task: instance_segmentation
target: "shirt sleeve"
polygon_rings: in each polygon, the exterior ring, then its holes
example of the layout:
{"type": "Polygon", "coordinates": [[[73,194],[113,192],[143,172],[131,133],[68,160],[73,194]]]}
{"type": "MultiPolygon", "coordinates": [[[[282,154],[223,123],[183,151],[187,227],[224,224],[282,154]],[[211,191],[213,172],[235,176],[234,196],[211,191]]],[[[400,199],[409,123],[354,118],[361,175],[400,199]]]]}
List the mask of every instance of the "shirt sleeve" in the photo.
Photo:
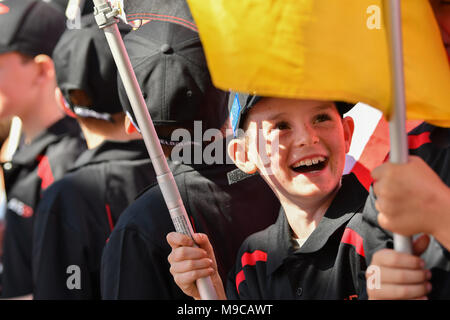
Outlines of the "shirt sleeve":
{"type": "Polygon", "coordinates": [[[371,189],[363,210],[363,214],[359,219],[356,227],[363,240],[363,247],[364,257],[361,258],[365,260],[353,265],[358,267],[354,271],[355,281],[355,285],[357,289],[358,298],[364,300],[368,298],[367,295],[366,284],[367,286],[366,272],[368,265],[369,267],[374,253],[385,248],[393,248],[392,234],[388,231],[385,230],[380,227],[377,220],[378,212],[375,208],[375,202],[376,198],[371,187],[371,189]]]}
{"type": "Polygon", "coordinates": [[[35,299],[89,299],[95,296],[95,285],[93,285],[93,273],[88,264],[87,249],[86,241],[88,241],[88,237],[83,235],[82,227],[79,212],[83,211],[88,212],[92,209],[87,206],[84,201],[74,199],[77,193],[72,193],[70,199],[66,199],[61,195],[69,193],[60,192],[57,184],[54,188],[50,188],[40,205],[36,214],[33,236],[33,271],[34,293],[35,299]]]}
{"type": "MultiPolygon", "coordinates": [[[[167,258],[170,252],[170,248],[165,239],[164,228],[156,236],[160,235],[162,237],[157,241],[151,237],[147,236],[146,232],[141,232],[138,226],[131,222],[123,226],[117,226],[113,231],[103,252],[101,270],[101,290],[102,298],[107,300],[118,299],[190,299],[178,287],[169,271],[170,267],[167,258]]],[[[128,215],[126,210],[122,215],[128,215]]]]}
{"type": "Polygon", "coordinates": [[[392,233],[380,227],[377,220],[378,212],[375,206],[376,197],[371,186],[369,197],[367,199],[365,206],[363,210],[362,229],[364,241],[364,248],[367,265],[370,265],[371,260],[374,253],[382,249],[387,248],[393,249],[392,233]]]}
{"type": "Polygon", "coordinates": [[[226,284],[226,294],[228,299],[231,300],[240,300],[240,296],[238,291],[236,287],[236,269],[240,266],[235,266],[228,274],[226,284]]]}

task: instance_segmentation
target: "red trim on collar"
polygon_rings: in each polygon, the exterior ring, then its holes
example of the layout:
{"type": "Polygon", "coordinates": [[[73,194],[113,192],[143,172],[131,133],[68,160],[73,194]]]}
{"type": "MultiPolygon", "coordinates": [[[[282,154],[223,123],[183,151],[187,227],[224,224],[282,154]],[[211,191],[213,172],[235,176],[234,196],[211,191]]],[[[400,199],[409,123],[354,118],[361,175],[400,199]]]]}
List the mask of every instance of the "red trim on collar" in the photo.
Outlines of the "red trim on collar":
{"type": "Polygon", "coordinates": [[[37,171],[37,175],[41,178],[41,189],[44,190],[50,186],[54,181],[54,177],[51,168],[50,163],[48,157],[43,155],[39,155],[37,158],[38,162],[39,162],[37,171]]]}
{"type": "Polygon", "coordinates": [[[347,227],[344,231],[344,233],[342,237],[341,242],[342,243],[348,244],[354,246],[356,251],[360,256],[365,257],[364,249],[363,244],[363,238],[355,231],[347,227]]]}

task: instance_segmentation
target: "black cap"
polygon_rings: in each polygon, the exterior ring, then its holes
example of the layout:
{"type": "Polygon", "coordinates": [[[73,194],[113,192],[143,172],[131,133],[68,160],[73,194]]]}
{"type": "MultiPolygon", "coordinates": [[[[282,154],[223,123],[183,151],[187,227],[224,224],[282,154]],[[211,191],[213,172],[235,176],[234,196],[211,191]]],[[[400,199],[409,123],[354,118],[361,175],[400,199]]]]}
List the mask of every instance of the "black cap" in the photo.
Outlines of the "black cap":
{"type": "MultiPolygon", "coordinates": [[[[242,93],[231,93],[229,98],[230,116],[231,124],[234,136],[237,136],[238,129],[242,129],[244,122],[245,117],[247,113],[254,105],[260,101],[264,97],[242,93]]],[[[335,103],[339,113],[343,116],[346,113],[355,105],[350,103],[338,101],[335,103]]]]}
{"type": "MultiPolygon", "coordinates": [[[[106,120],[111,120],[111,114],[123,111],[120,102],[117,89],[117,69],[103,30],[101,30],[95,22],[93,15],[84,16],[81,24],[82,28],[78,29],[67,30],[63,35],[55,50],[53,57],[58,85],[62,92],[71,110],[78,116],[96,118],[106,120]],[[70,90],[82,90],[88,95],[92,102],[92,106],[78,106],[73,104],[70,99],[70,90]]],[[[124,35],[130,30],[130,26],[120,25],[120,29],[124,35]]]]}
{"type": "Polygon", "coordinates": [[[51,56],[54,49],[62,33],[64,32],[66,24],[64,15],[58,10],[42,1],[36,0],[5,0],[0,3],[0,54],[10,52],[16,51],[33,57],[40,54],[44,54],[51,56]]]}
{"type": "MultiPolygon", "coordinates": [[[[228,94],[214,87],[210,76],[202,46],[197,32],[178,23],[158,21],[151,21],[129,34],[123,39],[154,125],[172,125],[190,128],[195,120],[202,121],[202,129],[220,128],[227,119],[228,115],[228,94]]],[[[119,78],[119,95],[124,108],[137,128],[136,120],[122,83],[119,78]]]]}
{"type": "MultiPolygon", "coordinates": [[[[70,0],[47,0],[46,2],[52,5],[60,11],[65,14],[69,1],[70,0]]],[[[84,15],[92,13],[94,5],[93,1],[89,0],[82,2],[82,7],[83,9],[81,15],[84,15]]]]}

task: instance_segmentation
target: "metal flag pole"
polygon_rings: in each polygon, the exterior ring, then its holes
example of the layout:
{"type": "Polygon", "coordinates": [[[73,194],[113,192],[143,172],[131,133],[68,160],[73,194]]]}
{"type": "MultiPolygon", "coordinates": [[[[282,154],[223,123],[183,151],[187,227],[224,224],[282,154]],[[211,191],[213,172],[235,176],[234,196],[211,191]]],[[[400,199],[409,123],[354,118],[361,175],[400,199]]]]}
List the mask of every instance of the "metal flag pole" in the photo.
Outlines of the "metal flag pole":
{"type": "MultiPolygon", "coordinates": [[[[406,104],[404,78],[403,47],[401,16],[401,7],[400,0],[388,0],[388,5],[389,33],[391,64],[393,106],[389,123],[390,135],[390,162],[400,164],[408,162],[408,146],[406,130],[406,104]]],[[[394,234],[394,249],[399,252],[412,253],[412,244],[411,237],[402,236],[398,234],[394,234]]]]}
{"type": "MultiPolygon", "coordinates": [[[[119,14],[118,10],[113,10],[107,0],[94,0],[94,13],[96,21],[99,26],[104,32],[110,48],[131,105],[156,174],[157,180],[174,224],[176,231],[188,235],[192,237],[193,230],[189,220],[178,189],[173,176],[169,168],[148,110],[133,69],[117,25],[118,20],[115,17],[119,14]]],[[[217,300],[218,298],[210,277],[197,280],[197,285],[200,295],[203,300],[217,300]]]]}

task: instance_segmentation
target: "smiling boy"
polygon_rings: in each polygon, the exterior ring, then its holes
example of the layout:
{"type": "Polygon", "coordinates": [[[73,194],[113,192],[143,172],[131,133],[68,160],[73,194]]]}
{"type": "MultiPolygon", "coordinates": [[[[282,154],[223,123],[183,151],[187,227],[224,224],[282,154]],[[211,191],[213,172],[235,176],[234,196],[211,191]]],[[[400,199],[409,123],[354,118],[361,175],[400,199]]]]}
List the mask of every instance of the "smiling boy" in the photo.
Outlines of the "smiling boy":
{"type": "Polygon", "coordinates": [[[255,97],[247,95],[235,95],[234,108],[239,107],[237,126],[243,129],[236,139],[231,141],[228,150],[230,156],[238,167],[247,174],[258,172],[273,190],[282,205],[278,219],[275,224],[247,238],[240,248],[234,269],[229,273],[226,297],[217,272],[213,250],[206,236],[202,234],[194,234],[193,239],[201,248],[190,247],[193,243],[192,239],[179,233],[169,233],[167,239],[173,250],[168,259],[171,264],[171,272],[178,286],[187,294],[195,298],[200,298],[194,281],[202,277],[211,276],[220,298],[243,299],[352,299],[358,297],[364,288],[361,272],[365,267],[362,239],[359,235],[360,215],[356,214],[363,206],[368,193],[352,174],[342,177],[345,161],[345,155],[349,150],[354,127],[353,119],[341,116],[352,107],[348,104],[323,101],[255,97]]]}

